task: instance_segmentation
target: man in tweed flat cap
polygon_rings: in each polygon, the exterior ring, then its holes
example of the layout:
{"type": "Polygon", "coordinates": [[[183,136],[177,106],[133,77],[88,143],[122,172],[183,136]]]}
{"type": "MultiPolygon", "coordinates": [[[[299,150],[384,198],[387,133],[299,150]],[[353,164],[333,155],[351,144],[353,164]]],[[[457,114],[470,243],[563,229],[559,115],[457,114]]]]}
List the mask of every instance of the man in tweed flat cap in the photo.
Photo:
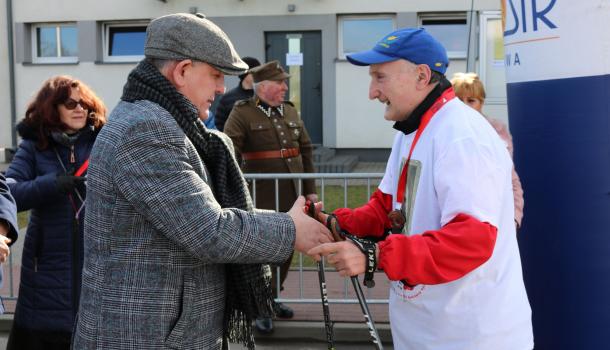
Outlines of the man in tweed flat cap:
{"type": "Polygon", "coordinates": [[[88,208],[85,221],[85,251],[80,309],[73,344],[73,349],[219,349],[228,347],[228,341],[244,343],[249,349],[255,348],[250,324],[256,316],[272,314],[273,298],[269,283],[269,269],[266,263],[283,263],[294,250],[305,251],[331,238],[326,228],[303,213],[304,198],[300,198],[287,214],[253,209],[246,183],[233,156],[233,147],[230,139],[220,132],[206,130],[203,124],[215,95],[224,90],[224,74],[241,74],[247,69],[224,32],[201,14],[173,14],[153,20],[148,26],[144,60],[129,74],[121,100],[100,133],[91,153],[88,175],[88,208]]]}

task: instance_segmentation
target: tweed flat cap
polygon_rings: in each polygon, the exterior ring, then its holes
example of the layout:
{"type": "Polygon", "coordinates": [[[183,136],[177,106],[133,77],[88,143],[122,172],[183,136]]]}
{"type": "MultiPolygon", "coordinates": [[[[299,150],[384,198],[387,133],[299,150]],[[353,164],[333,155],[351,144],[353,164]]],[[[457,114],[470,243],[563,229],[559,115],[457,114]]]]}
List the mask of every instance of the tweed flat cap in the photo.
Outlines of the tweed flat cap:
{"type": "Polygon", "coordinates": [[[266,80],[277,81],[284,80],[290,77],[290,74],[286,73],[278,61],[274,60],[254,68],[249,71],[252,74],[254,82],[257,83],[266,80]]]}
{"type": "Polygon", "coordinates": [[[144,53],[146,57],[161,59],[183,60],[190,59],[207,63],[213,66],[225,74],[234,75],[242,74],[248,69],[248,65],[241,60],[227,35],[216,25],[201,14],[176,13],[154,19],[148,26],[144,53]]]}

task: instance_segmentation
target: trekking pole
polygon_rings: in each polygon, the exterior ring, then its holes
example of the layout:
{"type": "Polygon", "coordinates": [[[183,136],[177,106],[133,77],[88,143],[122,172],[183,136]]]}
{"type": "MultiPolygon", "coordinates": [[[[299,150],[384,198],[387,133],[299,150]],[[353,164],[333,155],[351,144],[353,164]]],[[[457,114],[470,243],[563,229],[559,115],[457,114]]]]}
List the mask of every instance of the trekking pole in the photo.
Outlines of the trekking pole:
{"type": "Polygon", "coordinates": [[[333,325],[330,318],[330,313],[326,285],[324,269],[324,262],[323,257],[318,263],[318,274],[320,286],[321,298],[324,318],[326,334],[326,337],[328,345],[328,350],[335,350],[334,341],[333,329],[333,325]]]}
{"type": "MultiPolygon", "coordinates": [[[[351,280],[367,325],[371,339],[377,350],[383,350],[383,346],[369,309],[363,292],[358,280],[358,276],[351,276],[351,280]]],[[[322,300],[329,350],[335,350],[334,346],[332,330],[332,325],[330,318],[324,271],[324,263],[322,258],[318,264],[318,270],[322,300]]],[[[363,245],[363,240],[352,235],[342,231],[336,219],[333,223],[327,221],[327,226],[331,231],[336,240],[344,239],[349,239],[360,248],[365,255],[366,255],[363,245]]],[[[306,205],[308,215],[316,219],[315,204],[309,201],[306,205]]],[[[365,273],[365,284],[370,288],[374,286],[374,282],[371,278],[367,283],[367,278],[365,273]]],[[[333,215],[331,214],[327,220],[333,215]]],[[[375,267],[373,264],[373,272],[375,267]]]]}
{"type": "Polygon", "coordinates": [[[375,325],[369,309],[364,295],[361,287],[358,280],[357,276],[352,276],[351,280],[361,308],[368,328],[371,339],[377,350],[383,350],[383,346],[382,344],[375,325]]]}
{"type": "MultiPolygon", "coordinates": [[[[327,291],[326,287],[325,274],[325,270],[324,261],[322,257],[318,264],[318,273],[320,289],[324,320],[326,333],[326,337],[328,345],[328,350],[335,350],[334,342],[333,327],[332,322],[330,318],[330,314],[327,291]]],[[[307,205],[307,211],[308,215],[315,219],[315,208],[314,203],[310,202],[307,205]]]]}

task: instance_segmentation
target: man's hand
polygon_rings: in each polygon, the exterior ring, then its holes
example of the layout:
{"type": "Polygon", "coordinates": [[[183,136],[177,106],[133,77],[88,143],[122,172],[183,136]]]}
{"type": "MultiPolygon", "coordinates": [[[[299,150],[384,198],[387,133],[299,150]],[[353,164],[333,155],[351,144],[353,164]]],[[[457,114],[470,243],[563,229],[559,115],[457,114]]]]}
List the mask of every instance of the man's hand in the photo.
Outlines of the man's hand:
{"type": "Polygon", "coordinates": [[[340,242],[323,244],[313,248],[306,253],[317,261],[321,260],[321,256],[325,256],[327,262],[333,265],[342,277],[347,277],[356,276],[365,272],[366,266],[366,260],[365,256],[359,248],[349,240],[340,242]]]}
{"type": "Polygon", "coordinates": [[[0,219],[0,235],[3,236],[7,236],[9,232],[10,228],[10,227],[7,221],[2,219],[0,219]]]}
{"type": "MultiPolygon", "coordinates": [[[[0,263],[4,263],[7,259],[10,253],[10,249],[8,245],[11,241],[11,240],[3,235],[0,235],[0,263]]],[[[2,226],[1,223],[0,226],[2,226]]]]}
{"type": "Polygon", "coordinates": [[[323,225],[305,214],[304,210],[305,202],[305,198],[300,195],[288,213],[292,219],[295,225],[296,231],[295,246],[295,250],[304,253],[314,247],[324,243],[332,242],[332,237],[328,229],[323,225]]]}

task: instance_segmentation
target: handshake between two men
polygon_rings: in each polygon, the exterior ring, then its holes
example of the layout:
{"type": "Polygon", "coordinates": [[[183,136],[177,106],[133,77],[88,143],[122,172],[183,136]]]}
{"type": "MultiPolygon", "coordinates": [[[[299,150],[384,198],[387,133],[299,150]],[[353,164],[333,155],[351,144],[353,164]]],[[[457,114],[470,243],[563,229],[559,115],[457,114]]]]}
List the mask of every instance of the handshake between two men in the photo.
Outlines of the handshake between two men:
{"type": "Polygon", "coordinates": [[[307,254],[318,262],[324,256],[327,262],[334,266],[341,276],[346,277],[355,276],[366,272],[371,268],[371,264],[377,261],[378,254],[375,244],[369,244],[352,236],[346,240],[346,236],[341,231],[336,219],[332,216],[323,212],[323,202],[314,203],[307,201],[300,195],[288,213],[296,226],[295,250],[307,254]],[[367,252],[373,255],[367,259],[367,252]]]}

